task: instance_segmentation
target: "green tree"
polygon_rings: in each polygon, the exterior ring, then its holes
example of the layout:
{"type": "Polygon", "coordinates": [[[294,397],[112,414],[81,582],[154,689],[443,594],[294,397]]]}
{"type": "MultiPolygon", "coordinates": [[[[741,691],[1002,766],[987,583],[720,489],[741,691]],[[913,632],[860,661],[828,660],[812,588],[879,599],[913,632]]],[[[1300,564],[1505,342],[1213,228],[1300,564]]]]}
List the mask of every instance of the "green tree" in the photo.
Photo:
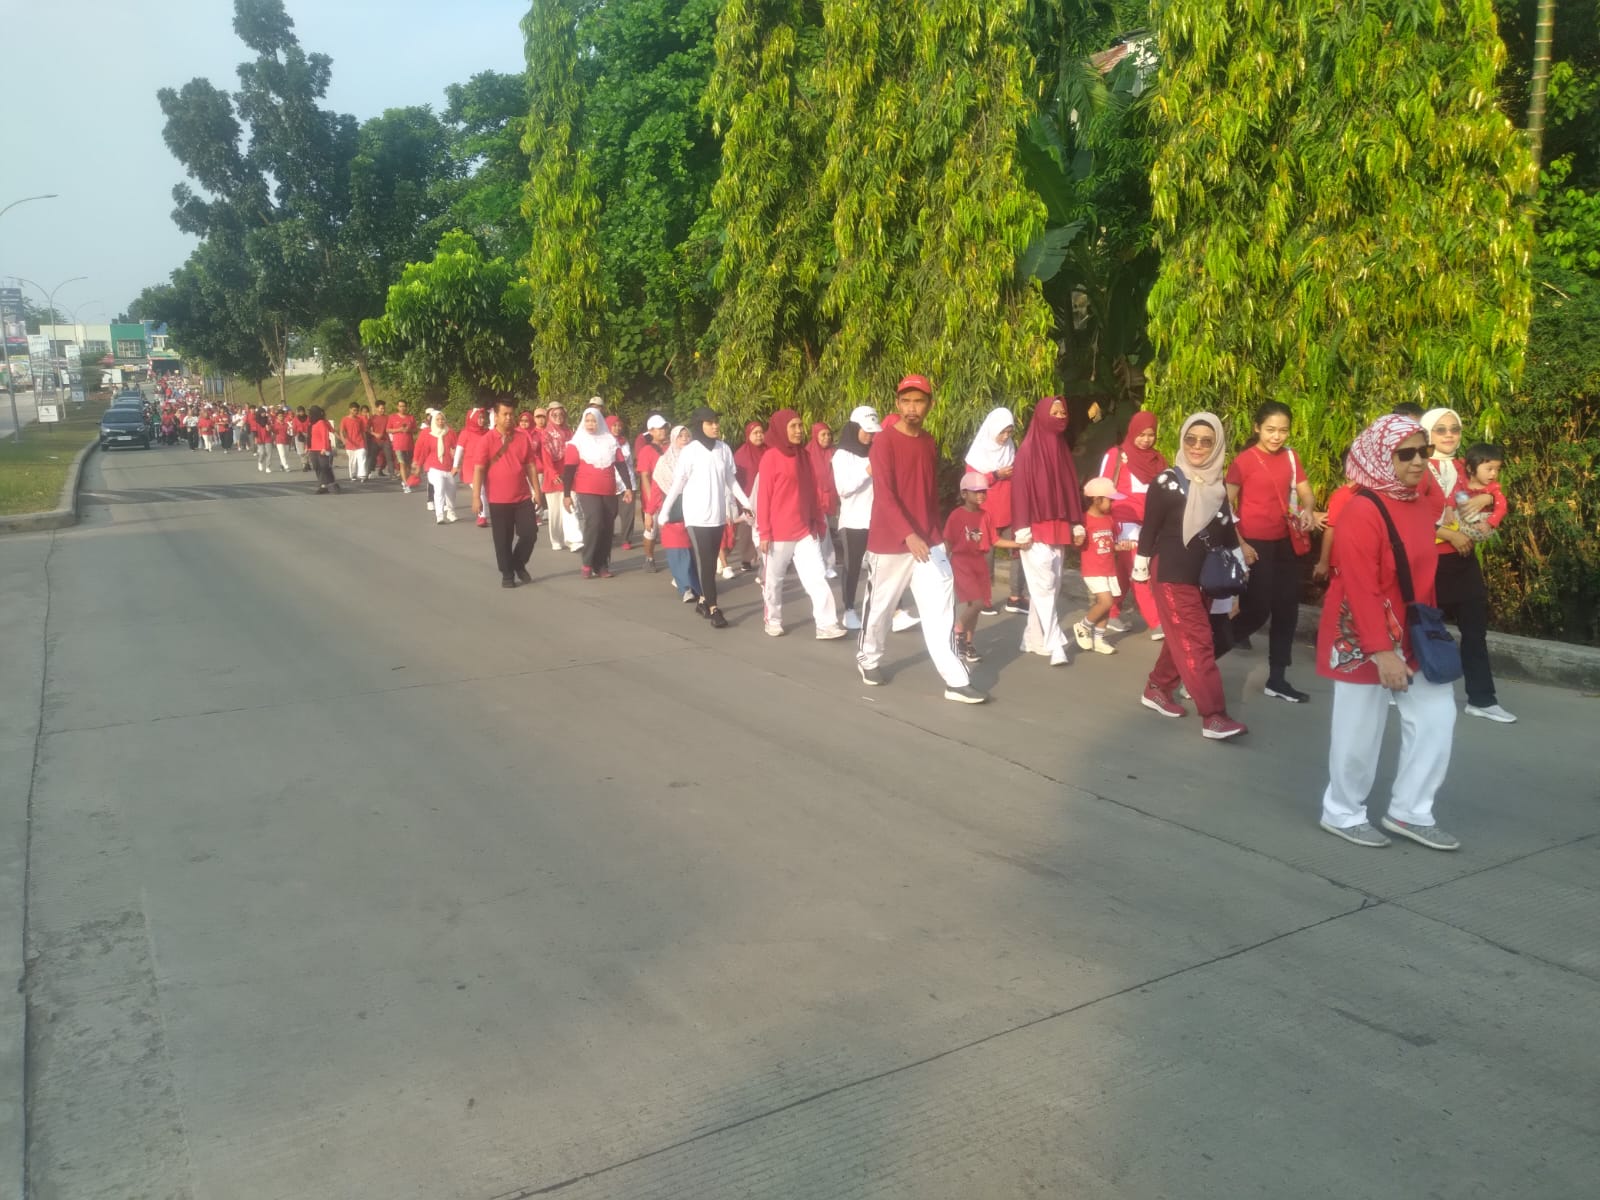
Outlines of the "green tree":
{"type": "Polygon", "coordinates": [[[1533,171],[1523,139],[1493,103],[1502,49],[1490,0],[1435,7],[1399,0],[1332,6],[1293,0],[1264,4],[1224,0],[1172,0],[1158,10],[1164,78],[1152,109],[1162,141],[1151,179],[1162,264],[1150,301],[1150,332],[1157,354],[1151,400],[1172,430],[1182,412],[1212,407],[1242,438],[1253,406],[1268,398],[1289,403],[1313,482],[1327,486],[1345,445],[1364,420],[1402,399],[1455,406],[1480,429],[1498,425],[1498,404],[1521,371],[1531,302],[1528,268],[1532,237],[1525,197],[1533,171]]]}
{"type": "Polygon", "coordinates": [[[530,179],[529,159],[521,147],[529,108],[525,75],[485,71],[472,76],[466,83],[446,87],[447,104],[442,118],[452,137],[453,177],[443,185],[448,194],[447,227],[470,231],[490,255],[515,257],[525,253],[531,242],[531,226],[522,211],[523,193],[530,179]]]}
{"type": "Polygon", "coordinates": [[[531,225],[531,245],[526,264],[534,298],[532,355],[542,397],[574,399],[596,390],[605,380],[602,341],[601,259],[598,244],[599,198],[596,194],[591,156],[583,145],[584,101],[576,33],[578,0],[534,0],[522,23],[528,71],[529,114],[524,129],[523,148],[530,160],[530,175],[522,208],[531,225]]]}

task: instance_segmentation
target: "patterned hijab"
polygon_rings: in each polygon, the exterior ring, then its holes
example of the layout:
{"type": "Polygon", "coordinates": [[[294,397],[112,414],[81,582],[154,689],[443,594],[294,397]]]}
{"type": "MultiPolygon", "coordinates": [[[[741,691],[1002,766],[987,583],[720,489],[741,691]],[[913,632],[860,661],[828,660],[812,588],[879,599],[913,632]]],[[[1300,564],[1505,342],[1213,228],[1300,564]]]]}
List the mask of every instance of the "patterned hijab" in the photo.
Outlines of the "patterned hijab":
{"type": "Polygon", "coordinates": [[[1382,416],[1359,435],[1347,455],[1345,466],[1346,476],[1353,483],[1384,496],[1404,501],[1414,501],[1418,495],[1417,489],[1400,483],[1394,468],[1393,453],[1402,441],[1416,433],[1424,432],[1423,426],[1413,418],[1401,415],[1382,416]]]}

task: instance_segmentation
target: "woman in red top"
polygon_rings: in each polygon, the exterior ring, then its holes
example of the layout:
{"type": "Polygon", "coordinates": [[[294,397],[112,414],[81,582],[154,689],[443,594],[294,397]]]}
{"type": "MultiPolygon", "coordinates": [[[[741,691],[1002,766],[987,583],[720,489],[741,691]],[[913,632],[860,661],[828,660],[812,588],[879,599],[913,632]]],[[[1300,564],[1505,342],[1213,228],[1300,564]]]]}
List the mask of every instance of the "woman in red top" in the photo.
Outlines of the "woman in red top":
{"type": "Polygon", "coordinates": [[[289,430],[289,418],[286,411],[280,411],[271,415],[269,424],[271,441],[275,447],[280,466],[285,473],[289,472],[288,454],[289,430]]]}
{"type": "Polygon", "coordinates": [[[1346,475],[1360,490],[1343,509],[1332,554],[1332,575],[1320,622],[1317,653],[1319,674],[1332,680],[1334,690],[1328,785],[1322,802],[1321,828],[1361,847],[1384,847],[1390,840],[1369,822],[1365,806],[1378,769],[1390,697],[1394,696],[1401,723],[1400,753],[1383,828],[1433,849],[1454,851],[1460,843],[1434,823],[1433,802],[1449,768],[1456,714],[1453,685],[1430,683],[1419,670],[1385,512],[1395,528],[1410,572],[1415,602],[1434,605],[1438,557],[1433,544],[1440,507],[1418,488],[1426,472],[1427,434],[1412,417],[1391,415],[1380,418],[1359,436],[1346,459],[1346,475]]]}
{"type": "MultiPolygon", "coordinates": [[[[462,452],[461,464],[461,478],[471,482],[480,459],[479,454],[480,445],[488,431],[489,416],[487,410],[481,407],[474,407],[468,414],[462,430],[459,435],[458,444],[462,452]]],[[[474,512],[478,527],[487,527],[489,523],[487,508],[481,508],[474,512]]],[[[480,491],[473,494],[477,503],[484,503],[480,491]]]]}
{"type": "Polygon", "coordinates": [[[817,482],[818,506],[825,525],[820,540],[827,579],[836,579],[835,533],[841,505],[832,470],[832,459],[836,450],[831,429],[825,422],[816,422],[811,426],[810,437],[804,451],[810,461],[813,476],[817,482]]]}
{"type": "Polygon", "coordinates": [[[651,573],[657,570],[655,551],[659,537],[657,517],[664,489],[655,486],[654,473],[666,450],[668,434],[667,420],[659,414],[653,414],[647,419],[646,430],[639,440],[635,452],[635,470],[639,485],[646,567],[651,573]]]}
{"type": "MultiPolygon", "coordinates": [[[[760,421],[749,421],[745,426],[744,443],[733,455],[737,482],[747,495],[753,495],[752,491],[761,461],[766,452],[766,431],[760,421]]],[[[725,560],[728,553],[736,554],[743,570],[747,572],[754,570],[754,556],[756,552],[750,525],[745,521],[734,521],[728,527],[729,536],[724,539],[725,560]]],[[[732,578],[732,569],[724,569],[724,578],[732,578]]]]}
{"type": "Polygon", "coordinates": [[[414,448],[416,469],[426,477],[434,499],[432,503],[436,525],[456,521],[455,500],[460,466],[457,434],[449,427],[442,410],[431,410],[430,426],[418,437],[414,448]]]}
{"type": "MultiPolygon", "coordinates": [[[[1123,498],[1113,503],[1112,516],[1116,523],[1115,542],[1137,544],[1143,522],[1148,491],[1154,481],[1169,465],[1164,455],[1155,448],[1158,427],[1156,415],[1146,410],[1133,414],[1122,442],[1106,451],[1098,476],[1110,479],[1123,498]]],[[[1141,616],[1151,630],[1152,641],[1164,637],[1149,582],[1132,582],[1133,549],[1116,551],[1117,577],[1123,596],[1116,599],[1107,627],[1114,632],[1127,632],[1127,626],[1119,619],[1123,600],[1131,591],[1141,616]]]]}
{"type": "Polygon", "coordinates": [[[1225,479],[1229,499],[1237,514],[1241,549],[1250,568],[1249,583],[1231,628],[1234,645],[1248,646],[1248,637],[1269,622],[1269,671],[1263,694],[1297,704],[1307,702],[1309,697],[1286,680],[1298,618],[1304,570],[1294,538],[1320,526],[1313,493],[1295,452],[1286,445],[1293,424],[1288,406],[1268,400],[1255,411],[1253,438],[1230,464],[1225,479]]]}
{"type": "Polygon", "coordinates": [[[755,497],[756,524],[763,561],[762,586],[765,632],[771,636],[782,636],[783,583],[791,561],[812,604],[817,639],[828,640],[845,636],[847,630],[838,621],[837,607],[827,580],[818,533],[826,531],[826,522],[818,506],[818,486],[809,456],[803,452],[806,428],[795,410],[785,409],[773,414],[765,436],[766,451],[759,464],[755,497]]]}
{"type": "Polygon", "coordinates": [[[569,512],[577,509],[581,515],[584,553],[582,571],[583,578],[611,578],[610,557],[618,508],[618,474],[623,484],[622,498],[632,503],[632,479],[621,447],[606,426],[603,415],[597,407],[585,408],[579,427],[566,445],[563,472],[564,497],[563,506],[569,512]]]}
{"type": "Polygon", "coordinates": [[[1085,534],[1081,493],[1067,437],[1067,404],[1062,396],[1043,398],[1036,407],[1015,461],[1012,492],[1012,518],[1017,542],[1030,543],[1021,556],[1030,602],[1021,647],[1024,652],[1048,656],[1052,667],[1070,663],[1066,637],[1059,618],[1058,603],[1065,546],[1083,544],[1085,534]]]}
{"type": "MultiPolygon", "coordinates": [[[[966,454],[964,467],[984,477],[987,489],[982,504],[998,535],[1009,531],[1012,524],[1011,498],[1016,449],[1014,440],[1015,418],[1008,408],[996,407],[986,415],[966,454]]],[[[1027,609],[1019,555],[1011,552],[1008,557],[1008,596],[1005,607],[1008,612],[1025,613],[1027,609]]],[[[998,611],[991,597],[985,600],[980,611],[992,615],[998,611]]]]}
{"type": "Polygon", "coordinates": [[[565,449],[574,432],[567,424],[566,410],[560,401],[553,401],[546,408],[546,426],[544,432],[543,485],[549,510],[548,524],[551,547],[557,550],[564,548],[576,553],[584,549],[581,525],[575,508],[567,506],[562,476],[565,462],[565,449]]]}
{"type": "Polygon", "coordinates": [[[312,406],[308,412],[308,431],[309,455],[318,483],[316,494],[326,494],[331,490],[336,493],[342,491],[333,473],[332,461],[333,447],[333,430],[320,406],[312,406]]]}

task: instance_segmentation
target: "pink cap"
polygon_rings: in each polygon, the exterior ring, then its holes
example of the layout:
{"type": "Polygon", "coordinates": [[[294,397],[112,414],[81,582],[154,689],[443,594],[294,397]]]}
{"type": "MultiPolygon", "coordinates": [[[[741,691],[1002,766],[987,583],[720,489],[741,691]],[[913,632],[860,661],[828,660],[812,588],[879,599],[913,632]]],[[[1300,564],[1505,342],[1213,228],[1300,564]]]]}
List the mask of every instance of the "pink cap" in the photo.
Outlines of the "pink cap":
{"type": "Polygon", "coordinates": [[[1115,500],[1127,499],[1125,495],[1117,491],[1114,483],[1111,479],[1104,477],[1097,477],[1088,481],[1084,486],[1084,494],[1089,497],[1103,497],[1115,500]]]}
{"type": "Polygon", "coordinates": [[[974,470],[968,470],[963,475],[960,482],[961,490],[974,492],[987,491],[990,486],[986,476],[982,473],[974,470]]]}

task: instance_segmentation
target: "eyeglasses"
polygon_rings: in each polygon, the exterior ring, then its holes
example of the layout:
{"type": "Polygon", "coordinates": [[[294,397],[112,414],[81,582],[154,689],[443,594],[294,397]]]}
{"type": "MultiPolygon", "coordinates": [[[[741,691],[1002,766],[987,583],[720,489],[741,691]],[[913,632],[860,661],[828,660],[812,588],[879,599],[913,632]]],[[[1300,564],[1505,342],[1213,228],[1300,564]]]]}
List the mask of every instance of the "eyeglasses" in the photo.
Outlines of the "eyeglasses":
{"type": "Polygon", "coordinates": [[[1215,439],[1210,437],[1200,437],[1193,435],[1188,435],[1183,438],[1183,445],[1194,448],[1211,448],[1215,446],[1215,439]]]}
{"type": "Polygon", "coordinates": [[[1432,452],[1432,445],[1425,445],[1418,447],[1397,448],[1392,454],[1397,461],[1404,463],[1410,463],[1419,456],[1426,458],[1432,452]]]}
{"type": "Polygon", "coordinates": [[[1450,425],[1436,424],[1433,428],[1433,432],[1445,434],[1460,434],[1463,430],[1463,426],[1459,425],[1450,425]]]}

